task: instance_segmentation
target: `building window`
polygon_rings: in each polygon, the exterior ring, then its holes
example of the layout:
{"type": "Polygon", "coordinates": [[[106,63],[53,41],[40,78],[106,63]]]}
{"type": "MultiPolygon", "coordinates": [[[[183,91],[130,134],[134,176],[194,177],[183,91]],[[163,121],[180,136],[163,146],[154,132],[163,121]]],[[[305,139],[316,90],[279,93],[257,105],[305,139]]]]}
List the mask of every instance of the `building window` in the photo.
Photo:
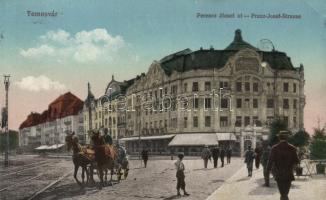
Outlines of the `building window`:
{"type": "Polygon", "coordinates": [[[177,85],[173,85],[172,87],[171,85],[171,93],[172,95],[176,95],[177,93],[177,85]]]}
{"type": "Polygon", "coordinates": [[[297,109],[297,99],[294,99],[293,102],[293,109],[297,109]]]}
{"type": "Polygon", "coordinates": [[[236,99],[236,106],[237,108],[241,108],[242,106],[242,99],[236,99]]]}
{"type": "Polygon", "coordinates": [[[236,91],[238,92],[242,92],[242,82],[236,82],[236,91]]]}
{"type": "Polygon", "coordinates": [[[168,94],[168,88],[166,86],[164,90],[165,92],[163,93],[168,94]]]}
{"type": "Polygon", "coordinates": [[[271,125],[274,119],[274,117],[272,116],[267,116],[267,123],[266,121],[267,125],[271,125]]]}
{"type": "Polygon", "coordinates": [[[248,98],[246,98],[244,104],[245,108],[250,108],[250,99],[248,98]]]}
{"type": "Polygon", "coordinates": [[[258,108],[258,99],[253,99],[253,108],[258,108]]]}
{"type": "Polygon", "coordinates": [[[221,101],[221,108],[228,108],[228,99],[226,98],[222,98],[221,101]]]}
{"type": "Polygon", "coordinates": [[[250,82],[245,82],[245,91],[250,91],[250,82]]]}
{"type": "Polygon", "coordinates": [[[188,118],[186,117],[184,117],[184,128],[187,128],[188,118]]]}
{"type": "Polygon", "coordinates": [[[240,116],[236,116],[236,120],[235,125],[237,127],[241,127],[242,125],[242,117],[240,116]]]}
{"type": "Polygon", "coordinates": [[[198,92],[199,90],[199,86],[198,82],[193,82],[192,91],[194,92],[198,92]]]}
{"type": "Polygon", "coordinates": [[[289,83],[285,82],[287,83],[283,83],[283,92],[288,92],[289,88],[289,83]]]}
{"type": "Polygon", "coordinates": [[[193,118],[193,127],[197,128],[198,126],[198,118],[199,117],[195,116],[193,118]]]}
{"type": "Polygon", "coordinates": [[[267,108],[274,108],[274,99],[267,99],[267,108]]]}
{"type": "Polygon", "coordinates": [[[167,128],[168,124],[167,125],[167,120],[165,119],[164,123],[164,127],[167,128]]]}
{"type": "Polygon", "coordinates": [[[297,119],[294,115],[293,120],[293,127],[296,128],[297,128],[297,119]]]}
{"type": "Polygon", "coordinates": [[[297,89],[297,84],[295,83],[293,83],[293,93],[296,93],[297,89]]]}
{"type": "Polygon", "coordinates": [[[258,116],[253,116],[253,124],[254,124],[259,127],[261,126],[261,124],[259,120],[258,116]]]}
{"type": "Polygon", "coordinates": [[[258,82],[254,82],[253,85],[253,90],[254,92],[258,92],[259,90],[258,82]]]}
{"type": "Polygon", "coordinates": [[[220,127],[227,127],[228,125],[228,117],[224,116],[221,116],[220,119],[220,127]]]}
{"type": "Polygon", "coordinates": [[[220,81],[219,85],[220,83],[220,88],[228,88],[228,82],[226,81],[220,81]]]}
{"type": "Polygon", "coordinates": [[[289,99],[283,99],[283,109],[289,109],[289,99]]]}
{"type": "Polygon", "coordinates": [[[283,120],[285,124],[287,128],[288,126],[288,116],[284,116],[283,119],[283,120]]]}
{"type": "Polygon", "coordinates": [[[193,101],[193,107],[194,109],[198,109],[199,107],[199,99],[198,98],[194,98],[193,101]]]}
{"type": "Polygon", "coordinates": [[[205,103],[204,101],[205,105],[205,109],[207,109],[211,108],[211,98],[205,98],[205,103]]]}
{"type": "Polygon", "coordinates": [[[205,116],[205,127],[210,127],[211,125],[211,117],[209,116],[205,116]]]}
{"type": "Polygon", "coordinates": [[[205,82],[205,91],[211,91],[211,82],[205,82]]]}
{"type": "Polygon", "coordinates": [[[244,126],[246,126],[250,125],[250,116],[245,116],[244,119],[244,126]]]}
{"type": "Polygon", "coordinates": [[[187,83],[184,83],[184,92],[187,92],[187,87],[188,87],[187,83]]]}

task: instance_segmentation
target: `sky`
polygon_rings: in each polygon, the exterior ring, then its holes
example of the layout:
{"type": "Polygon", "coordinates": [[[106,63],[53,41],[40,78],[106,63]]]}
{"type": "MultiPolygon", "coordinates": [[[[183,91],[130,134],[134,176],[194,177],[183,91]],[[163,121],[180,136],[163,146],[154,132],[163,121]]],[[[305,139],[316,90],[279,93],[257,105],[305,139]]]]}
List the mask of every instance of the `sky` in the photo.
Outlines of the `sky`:
{"type": "MultiPolygon", "coordinates": [[[[48,104],[61,94],[70,91],[84,101],[87,91],[87,82],[91,83],[93,93],[97,96],[102,95],[113,74],[116,80],[123,80],[132,78],[141,73],[146,72],[152,62],[172,53],[188,48],[195,50],[212,46],[216,49],[224,49],[233,39],[235,30],[239,28],[242,32],[243,39],[255,46],[259,46],[261,39],[269,39],[274,44],[276,50],[286,52],[291,58],[293,64],[297,67],[302,63],[305,68],[305,92],[306,96],[305,117],[305,127],[309,132],[320,123],[322,126],[326,121],[326,44],[326,4],[321,0],[302,1],[278,0],[269,2],[257,0],[240,1],[208,0],[178,0],[174,1],[158,0],[82,0],[78,1],[68,0],[46,0],[42,1],[32,0],[19,1],[15,0],[8,1],[0,0],[0,74],[11,74],[9,109],[9,125],[11,129],[17,129],[31,111],[41,112],[47,108],[48,104]],[[301,15],[301,19],[276,19],[234,18],[230,19],[222,18],[198,18],[196,13],[211,14],[258,14],[284,14],[301,15]],[[57,12],[55,17],[44,17],[28,16],[28,11],[35,12],[57,12]]],[[[4,88],[2,80],[0,86],[0,106],[4,106],[4,88]]]]}

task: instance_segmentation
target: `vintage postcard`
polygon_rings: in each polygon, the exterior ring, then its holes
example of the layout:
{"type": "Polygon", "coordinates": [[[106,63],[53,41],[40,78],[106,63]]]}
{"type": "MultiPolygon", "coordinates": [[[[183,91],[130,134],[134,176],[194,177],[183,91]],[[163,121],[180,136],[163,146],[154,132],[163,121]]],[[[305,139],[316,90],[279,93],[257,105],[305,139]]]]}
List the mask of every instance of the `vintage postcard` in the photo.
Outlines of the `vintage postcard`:
{"type": "Polygon", "coordinates": [[[322,0],[229,1],[223,0],[76,0],[0,0],[0,162],[0,200],[59,200],[63,199],[166,200],[182,199],[187,200],[289,200],[326,200],[326,3],[322,0]]]}

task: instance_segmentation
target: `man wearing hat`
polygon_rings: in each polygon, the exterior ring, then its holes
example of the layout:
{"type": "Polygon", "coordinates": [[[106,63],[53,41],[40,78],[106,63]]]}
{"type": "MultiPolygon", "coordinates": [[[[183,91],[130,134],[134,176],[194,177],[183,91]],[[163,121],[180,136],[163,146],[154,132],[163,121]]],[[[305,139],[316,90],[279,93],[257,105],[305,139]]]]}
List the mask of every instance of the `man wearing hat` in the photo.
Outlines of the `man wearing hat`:
{"type": "Polygon", "coordinates": [[[208,161],[211,157],[211,153],[208,147],[208,145],[205,145],[203,151],[202,150],[202,154],[201,156],[204,161],[204,168],[207,168],[208,161]]]}
{"type": "Polygon", "coordinates": [[[281,196],[280,199],[283,200],[288,200],[288,194],[290,189],[291,183],[294,180],[293,169],[298,162],[299,164],[299,159],[295,147],[287,142],[290,135],[290,131],[280,131],[278,135],[279,141],[280,142],[272,147],[267,167],[268,172],[269,171],[273,170],[273,174],[278,186],[279,191],[281,196]]]}
{"type": "Polygon", "coordinates": [[[186,192],[185,187],[185,177],[184,173],[185,167],[182,161],[184,156],[184,154],[182,153],[178,153],[178,157],[179,159],[175,162],[175,166],[177,171],[176,173],[177,181],[177,185],[176,187],[177,191],[177,195],[180,196],[180,189],[182,189],[184,193],[185,197],[186,196],[190,195],[186,192]]]}
{"type": "Polygon", "coordinates": [[[219,146],[216,146],[211,150],[213,159],[214,167],[215,168],[217,168],[218,162],[220,151],[218,147],[219,146]]]}
{"type": "Polygon", "coordinates": [[[247,166],[248,173],[248,177],[252,177],[253,165],[253,161],[255,157],[255,154],[251,147],[251,144],[250,146],[249,144],[248,149],[245,154],[245,162],[247,166]]]}

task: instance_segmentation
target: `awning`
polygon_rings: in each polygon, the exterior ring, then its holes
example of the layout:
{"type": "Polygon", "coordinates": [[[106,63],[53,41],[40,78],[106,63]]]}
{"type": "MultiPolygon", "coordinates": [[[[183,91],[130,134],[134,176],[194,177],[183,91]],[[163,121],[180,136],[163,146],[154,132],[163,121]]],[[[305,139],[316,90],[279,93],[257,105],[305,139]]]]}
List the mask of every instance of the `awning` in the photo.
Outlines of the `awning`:
{"type": "MultiPolygon", "coordinates": [[[[176,135],[174,134],[169,134],[171,135],[167,135],[153,136],[142,136],[141,135],[140,140],[154,140],[169,139],[173,138],[176,135]]],[[[134,141],[139,140],[139,137],[131,137],[129,138],[124,138],[118,140],[120,141],[134,141]]]]}
{"type": "Polygon", "coordinates": [[[53,145],[48,147],[47,149],[52,150],[54,150],[62,147],[63,146],[65,145],[63,144],[55,144],[53,145]]]}
{"type": "Polygon", "coordinates": [[[48,149],[49,146],[45,145],[42,145],[34,149],[37,150],[43,150],[48,149]]]}
{"type": "Polygon", "coordinates": [[[209,146],[218,145],[216,134],[198,133],[193,133],[189,134],[177,134],[169,144],[168,146],[203,146],[207,145],[209,146]]]}
{"type": "Polygon", "coordinates": [[[217,139],[219,141],[236,141],[236,135],[235,137],[234,133],[216,133],[217,139]]]}

